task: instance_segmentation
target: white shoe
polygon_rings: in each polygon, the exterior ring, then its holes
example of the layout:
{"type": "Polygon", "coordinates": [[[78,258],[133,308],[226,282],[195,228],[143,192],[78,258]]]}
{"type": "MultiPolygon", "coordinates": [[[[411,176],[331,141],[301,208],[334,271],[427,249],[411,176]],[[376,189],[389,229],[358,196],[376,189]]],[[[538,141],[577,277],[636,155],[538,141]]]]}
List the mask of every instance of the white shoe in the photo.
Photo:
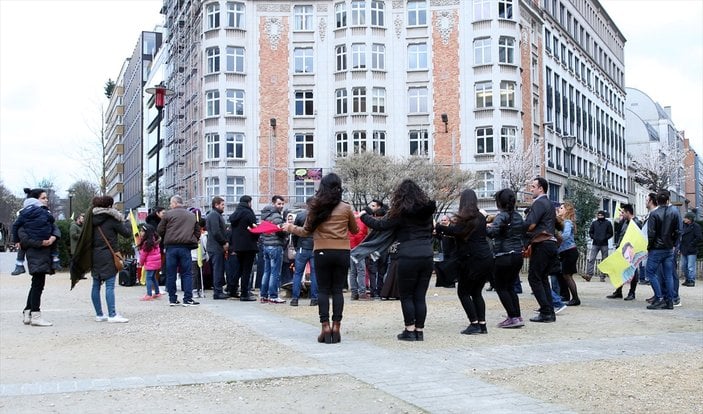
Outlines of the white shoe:
{"type": "Polygon", "coordinates": [[[23,323],[26,325],[30,325],[31,321],[31,311],[29,310],[24,310],[23,313],[23,323]]]}
{"type": "Polygon", "coordinates": [[[41,315],[41,312],[32,312],[31,315],[31,323],[30,321],[31,326],[36,326],[45,327],[52,326],[53,324],[43,319],[41,315]]]}
{"type": "Polygon", "coordinates": [[[107,320],[108,323],[127,323],[129,320],[126,318],[125,318],[118,314],[117,314],[113,317],[108,317],[107,320]]]}
{"type": "Polygon", "coordinates": [[[555,314],[557,314],[566,309],[567,307],[566,305],[562,305],[562,306],[555,309],[555,314]]]}
{"type": "Polygon", "coordinates": [[[108,317],[106,316],[96,316],[95,319],[96,322],[106,322],[108,319],[108,317]]]}

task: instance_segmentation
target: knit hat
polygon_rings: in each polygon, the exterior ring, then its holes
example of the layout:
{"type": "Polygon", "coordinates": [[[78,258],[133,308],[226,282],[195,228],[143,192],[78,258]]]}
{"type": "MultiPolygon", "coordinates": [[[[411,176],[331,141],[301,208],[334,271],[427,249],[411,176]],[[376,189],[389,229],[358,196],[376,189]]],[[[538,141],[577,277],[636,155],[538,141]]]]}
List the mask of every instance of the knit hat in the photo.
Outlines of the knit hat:
{"type": "Polygon", "coordinates": [[[692,212],[687,212],[684,217],[687,219],[689,219],[691,221],[695,221],[696,215],[692,212]]]}

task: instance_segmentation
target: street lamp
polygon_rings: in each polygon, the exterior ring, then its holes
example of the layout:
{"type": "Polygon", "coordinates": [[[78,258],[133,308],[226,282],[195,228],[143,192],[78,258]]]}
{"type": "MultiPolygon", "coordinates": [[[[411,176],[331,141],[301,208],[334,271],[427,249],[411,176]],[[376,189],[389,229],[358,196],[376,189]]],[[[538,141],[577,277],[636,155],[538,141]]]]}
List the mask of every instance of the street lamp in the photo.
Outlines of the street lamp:
{"type": "MultiPolygon", "coordinates": [[[[571,163],[571,153],[576,143],[576,137],[572,135],[570,136],[562,136],[561,138],[564,149],[565,150],[568,162],[567,173],[567,186],[566,188],[568,192],[568,184],[570,179],[572,166],[571,163]]],[[[566,162],[565,165],[566,167],[566,162]]]]}
{"type": "Polygon", "coordinates": [[[72,200],[75,194],[75,191],[72,189],[71,188],[68,192],[69,202],[69,216],[72,220],[73,219],[72,204],[72,200]]]}
{"type": "Polygon", "coordinates": [[[159,179],[160,175],[159,171],[160,167],[160,155],[161,143],[160,134],[162,115],[163,108],[165,104],[165,96],[173,95],[175,92],[169,89],[161,82],[153,87],[145,89],[145,92],[154,95],[154,105],[158,111],[156,157],[156,167],[155,190],[155,205],[158,206],[159,202],[159,179]]]}

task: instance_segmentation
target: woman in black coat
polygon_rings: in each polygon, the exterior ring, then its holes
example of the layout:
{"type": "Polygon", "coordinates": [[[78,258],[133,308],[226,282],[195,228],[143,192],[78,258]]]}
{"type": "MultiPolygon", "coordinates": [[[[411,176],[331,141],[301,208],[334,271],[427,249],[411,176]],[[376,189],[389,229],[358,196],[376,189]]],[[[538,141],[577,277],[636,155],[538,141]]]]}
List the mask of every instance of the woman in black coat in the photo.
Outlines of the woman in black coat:
{"type": "Polygon", "coordinates": [[[427,312],[426,294],[433,269],[433,250],[432,246],[433,216],[436,210],[436,205],[414,181],[406,179],[393,191],[391,206],[387,215],[379,219],[373,218],[369,211],[362,211],[360,215],[362,222],[373,230],[395,230],[395,240],[399,243],[397,247],[397,279],[405,328],[397,337],[399,340],[412,341],[424,341],[423,331],[427,312]]]}
{"type": "Polygon", "coordinates": [[[114,263],[112,251],[118,252],[118,234],[128,238],[132,237],[130,224],[124,221],[122,214],[113,207],[114,199],[109,196],[99,196],[92,199],[93,208],[90,212],[92,216],[92,241],[93,245],[92,254],[92,273],[93,281],[91,297],[96,313],[95,321],[99,322],[124,323],[129,320],[116,313],[114,290],[117,269],[114,263]],[[108,311],[108,316],[103,315],[100,293],[101,287],[104,282],[106,287],[105,295],[108,311]]]}
{"type": "Polygon", "coordinates": [[[253,301],[257,300],[251,295],[251,273],[258,249],[257,243],[259,236],[250,232],[249,228],[256,227],[257,223],[256,217],[251,207],[252,203],[252,197],[245,195],[240,198],[239,204],[234,212],[230,215],[229,220],[231,224],[231,229],[229,243],[229,255],[236,255],[238,263],[237,272],[235,276],[235,282],[239,281],[241,290],[240,301],[253,301]]]}

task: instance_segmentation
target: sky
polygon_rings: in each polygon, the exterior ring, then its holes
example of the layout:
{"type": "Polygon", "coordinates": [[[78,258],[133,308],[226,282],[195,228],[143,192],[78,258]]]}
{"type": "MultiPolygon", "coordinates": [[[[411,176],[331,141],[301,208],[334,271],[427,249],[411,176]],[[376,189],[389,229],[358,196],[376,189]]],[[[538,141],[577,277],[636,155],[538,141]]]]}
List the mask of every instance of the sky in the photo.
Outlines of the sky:
{"type": "MultiPolygon", "coordinates": [[[[14,195],[23,196],[22,187],[33,187],[44,178],[52,181],[59,195],[64,197],[70,185],[81,179],[96,181],[81,159],[83,151],[99,140],[101,109],[109,103],[103,93],[105,81],[116,78],[124,60],[132,54],[141,31],[150,31],[162,21],[159,11],[163,0],[0,0],[0,179],[14,195]]],[[[703,29],[703,0],[601,0],[602,5],[626,38],[625,65],[626,86],[640,89],[661,105],[672,107],[672,118],[678,130],[684,130],[698,154],[703,155],[703,29]]]]}

